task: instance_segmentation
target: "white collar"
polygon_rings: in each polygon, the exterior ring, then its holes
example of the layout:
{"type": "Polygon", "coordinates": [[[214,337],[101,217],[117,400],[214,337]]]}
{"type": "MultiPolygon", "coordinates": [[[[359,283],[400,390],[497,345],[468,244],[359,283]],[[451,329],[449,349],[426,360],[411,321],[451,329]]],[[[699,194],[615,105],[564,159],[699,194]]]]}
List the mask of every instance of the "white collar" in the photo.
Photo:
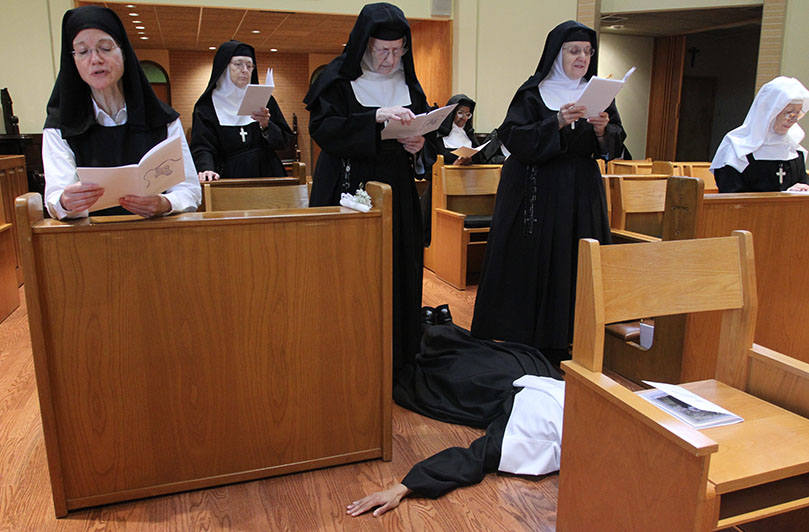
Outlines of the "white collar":
{"type": "Polygon", "coordinates": [[[97,123],[105,127],[112,127],[125,124],[128,118],[126,103],[124,105],[114,116],[110,116],[107,112],[98,105],[94,98],[90,97],[93,105],[94,116],[97,123]]]}
{"type": "Polygon", "coordinates": [[[444,147],[451,149],[456,149],[463,146],[472,148],[472,142],[465,130],[465,129],[458,126],[453,121],[451,130],[449,134],[443,138],[444,147]]]}
{"type": "Polygon", "coordinates": [[[583,77],[579,79],[572,79],[568,77],[564,70],[563,63],[563,55],[564,51],[560,49],[551,71],[538,85],[539,91],[543,101],[550,110],[558,111],[563,105],[577,101],[587,82],[583,77]]]}
{"type": "Polygon", "coordinates": [[[216,87],[212,92],[212,103],[217,116],[220,126],[243,126],[255,121],[249,116],[244,116],[238,115],[238,111],[247,88],[248,87],[240,88],[232,82],[228,66],[226,67],[217,81],[216,87]]]}
{"type": "Polygon", "coordinates": [[[361,64],[363,74],[351,82],[352,89],[358,102],[365,107],[381,107],[404,106],[411,104],[410,92],[405,77],[403,63],[400,59],[397,69],[389,74],[381,74],[373,70],[373,66],[370,49],[366,49],[361,64]]]}

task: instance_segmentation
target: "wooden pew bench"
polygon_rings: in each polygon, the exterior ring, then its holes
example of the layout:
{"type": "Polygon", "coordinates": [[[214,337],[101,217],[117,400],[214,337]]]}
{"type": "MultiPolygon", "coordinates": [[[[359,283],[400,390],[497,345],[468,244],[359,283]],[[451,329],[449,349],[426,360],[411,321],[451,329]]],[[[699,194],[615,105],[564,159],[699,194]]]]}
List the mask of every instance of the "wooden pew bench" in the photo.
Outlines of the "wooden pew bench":
{"type": "Polygon", "coordinates": [[[425,251],[425,266],[434,272],[440,278],[460,290],[465,290],[467,283],[467,274],[480,271],[482,265],[495,199],[500,177],[501,165],[476,165],[462,166],[444,165],[442,155],[433,166],[432,185],[432,243],[425,251]]]}
{"type": "Polygon", "coordinates": [[[250,178],[228,179],[202,183],[202,203],[198,211],[209,212],[231,210],[249,210],[279,208],[302,208],[308,206],[308,185],[302,184],[296,177],[273,177],[271,178],[250,178]]]}
{"type": "Polygon", "coordinates": [[[367,184],[375,207],[366,214],[339,207],[234,212],[189,213],[147,220],[131,216],[94,218],[68,222],[44,220],[40,196],[31,193],[17,199],[16,210],[21,236],[27,302],[36,380],[55,511],[59,517],[74,509],[377,458],[392,459],[391,395],[392,202],[389,185],[367,184]]]}
{"type": "Polygon", "coordinates": [[[11,228],[15,274],[18,286],[22,285],[23,281],[20,252],[18,240],[18,233],[14,219],[14,201],[16,197],[28,192],[28,182],[25,157],[21,155],[13,155],[9,156],[0,156],[0,183],[2,183],[2,200],[5,213],[5,217],[0,217],[0,224],[5,223],[11,224],[11,228]]]}

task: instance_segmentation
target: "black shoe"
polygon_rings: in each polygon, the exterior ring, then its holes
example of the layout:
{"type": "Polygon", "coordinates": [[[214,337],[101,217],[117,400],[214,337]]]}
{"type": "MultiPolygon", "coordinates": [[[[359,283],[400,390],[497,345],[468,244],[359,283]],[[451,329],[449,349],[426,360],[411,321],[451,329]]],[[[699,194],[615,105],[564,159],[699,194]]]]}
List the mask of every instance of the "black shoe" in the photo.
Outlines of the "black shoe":
{"type": "Polygon", "coordinates": [[[437,314],[435,309],[431,307],[422,307],[420,317],[420,324],[429,326],[437,324],[436,320],[437,314]]]}
{"type": "Polygon", "coordinates": [[[438,325],[448,325],[453,323],[452,318],[449,307],[446,303],[435,308],[435,315],[436,313],[435,322],[438,325]]]}

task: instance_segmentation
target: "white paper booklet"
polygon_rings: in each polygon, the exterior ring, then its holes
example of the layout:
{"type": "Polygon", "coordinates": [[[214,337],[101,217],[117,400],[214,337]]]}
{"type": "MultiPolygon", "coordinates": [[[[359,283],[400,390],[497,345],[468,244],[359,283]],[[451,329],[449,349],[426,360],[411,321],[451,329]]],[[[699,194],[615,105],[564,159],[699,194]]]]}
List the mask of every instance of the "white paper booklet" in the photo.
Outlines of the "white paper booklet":
{"type": "Polygon", "coordinates": [[[419,114],[413,119],[409,125],[405,125],[397,120],[392,120],[387,123],[381,134],[381,140],[404,138],[414,136],[420,136],[437,129],[448,115],[451,113],[458,104],[453,104],[432,111],[428,113],[419,114]]]}
{"type": "Polygon", "coordinates": [[[104,193],[91,209],[95,211],[119,205],[119,198],[128,195],[149,196],[156,195],[185,180],[185,172],[182,153],[181,136],[175,135],[156,145],[143,156],[138,164],[134,164],[116,167],[78,167],[77,172],[81,183],[93,183],[104,187],[104,193]]]}
{"type": "Polygon", "coordinates": [[[472,148],[463,146],[458,148],[450,153],[463,158],[471,158],[486,146],[490,141],[488,141],[475,148],[472,148]]]}
{"type": "Polygon", "coordinates": [[[248,84],[237,114],[240,116],[249,116],[261,108],[266,107],[274,89],[274,82],[272,69],[268,69],[264,84],[248,84]]]}
{"type": "Polygon", "coordinates": [[[587,110],[585,114],[586,118],[597,116],[607,108],[621,89],[628,78],[636,69],[636,67],[631,67],[621,80],[602,78],[595,76],[591,77],[586,85],[584,90],[575,104],[577,106],[586,106],[587,110]]]}
{"type": "Polygon", "coordinates": [[[653,404],[695,428],[702,429],[737,423],[743,421],[742,418],[707,400],[679,386],[669,384],[647,381],[642,381],[654,388],[650,390],[645,390],[637,393],[642,397],[653,404]]]}

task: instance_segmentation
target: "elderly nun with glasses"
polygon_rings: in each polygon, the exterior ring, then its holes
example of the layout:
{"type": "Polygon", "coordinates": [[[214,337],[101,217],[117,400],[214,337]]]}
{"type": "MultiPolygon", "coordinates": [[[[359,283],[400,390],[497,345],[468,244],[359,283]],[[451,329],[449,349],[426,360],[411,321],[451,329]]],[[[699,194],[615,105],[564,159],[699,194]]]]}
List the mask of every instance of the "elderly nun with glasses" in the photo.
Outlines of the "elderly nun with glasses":
{"type": "Polygon", "coordinates": [[[720,192],[809,191],[805,162],[807,151],[799,144],[804,137],[804,130],[796,123],[809,109],[809,91],[795,78],[780,76],[763,85],[757,94],[742,125],[726,134],[719,146],[711,166],[720,192]]]}
{"type": "Polygon", "coordinates": [[[142,70],[120,20],[112,10],[96,6],[83,6],[66,12],[63,18],[60,71],[47,106],[47,118],[44,126],[42,155],[46,181],[45,204],[51,216],[58,219],[87,217],[89,212],[99,215],[132,213],[145,217],[196,210],[201,200],[201,193],[194,165],[177,112],[157,98],[142,70]],[[109,167],[138,163],[141,157],[154,146],[169,137],[181,136],[185,180],[162,194],[147,196],[128,195],[119,199],[119,206],[101,210],[93,208],[105,190],[97,184],[79,182],[76,167],[109,167]]]}
{"type": "Polygon", "coordinates": [[[380,134],[386,122],[397,121],[407,124],[417,115],[428,110],[424,93],[417,79],[414,67],[410,27],[402,11],[388,2],[365,5],[357,18],[343,53],[329,63],[315,81],[304,100],[310,115],[309,131],[322,150],[314,170],[310,206],[338,205],[341,193],[355,193],[358,187],[373,179],[391,185],[393,198],[393,354],[394,376],[404,364],[413,360],[418,349],[421,333],[419,317],[421,307],[423,256],[421,211],[415,183],[414,160],[424,146],[424,138],[420,136],[382,141],[380,134]]]}
{"type": "Polygon", "coordinates": [[[575,105],[587,82],[597,71],[597,38],[592,29],[574,21],[566,21],[549,32],[536,72],[517,90],[498,133],[505,147],[511,154],[503,166],[473,317],[472,334],[482,338],[513,341],[537,347],[548,359],[557,363],[569,357],[568,347],[572,339],[578,241],[582,238],[594,238],[603,243],[611,242],[603,182],[595,158],[614,159],[622,153],[625,134],[614,102],[598,116],[585,117],[585,107],[575,105]]]}
{"type": "Polygon", "coordinates": [[[232,39],[218,48],[214,57],[212,72],[207,88],[195,104],[192,124],[191,149],[201,182],[229,178],[287,176],[281,161],[274,150],[286,148],[292,141],[293,135],[273,95],[265,105],[253,111],[251,115],[240,115],[238,112],[248,84],[258,84],[255,51],[252,46],[232,39]]]}

